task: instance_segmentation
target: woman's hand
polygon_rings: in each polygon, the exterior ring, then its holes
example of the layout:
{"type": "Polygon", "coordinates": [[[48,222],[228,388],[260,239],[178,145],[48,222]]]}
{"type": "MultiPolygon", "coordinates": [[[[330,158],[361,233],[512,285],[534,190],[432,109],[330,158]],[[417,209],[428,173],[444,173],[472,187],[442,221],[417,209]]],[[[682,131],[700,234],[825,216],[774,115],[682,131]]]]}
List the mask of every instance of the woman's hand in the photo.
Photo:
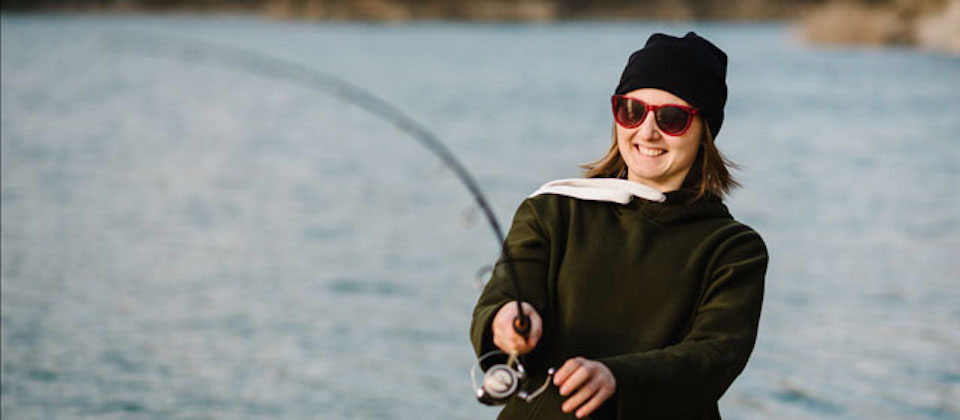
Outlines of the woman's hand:
{"type": "Polygon", "coordinates": [[[528,316],[530,324],[530,331],[526,339],[521,335],[516,332],[513,326],[514,320],[518,315],[516,302],[511,301],[501,307],[495,316],[492,323],[493,341],[496,346],[506,353],[511,354],[515,352],[518,354],[526,354],[533,350],[537,344],[542,334],[542,319],[533,306],[526,302],[522,302],[523,312],[528,316]]]}
{"type": "Polygon", "coordinates": [[[553,381],[555,385],[559,387],[561,396],[566,396],[577,391],[562,404],[562,411],[568,413],[576,409],[577,418],[582,418],[592,413],[616,391],[616,379],[607,366],[600,362],[586,359],[582,357],[575,357],[567,360],[554,376],[553,381]]]}

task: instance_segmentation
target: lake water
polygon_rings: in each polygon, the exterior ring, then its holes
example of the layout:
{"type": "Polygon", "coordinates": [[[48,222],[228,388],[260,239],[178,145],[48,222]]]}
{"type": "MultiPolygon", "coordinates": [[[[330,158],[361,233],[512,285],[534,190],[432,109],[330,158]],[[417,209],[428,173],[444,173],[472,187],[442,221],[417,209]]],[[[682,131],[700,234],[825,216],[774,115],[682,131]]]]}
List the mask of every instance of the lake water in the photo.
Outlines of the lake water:
{"type": "Polygon", "coordinates": [[[721,412],[730,419],[883,418],[960,418],[960,108],[960,58],[907,49],[826,49],[803,46],[783,24],[562,23],[558,24],[365,24],[286,22],[243,17],[47,16],[3,15],[2,21],[2,259],[0,400],[3,418],[247,418],[492,419],[497,411],[474,402],[467,374],[474,358],[467,337],[476,270],[495,259],[499,247],[465,190],[437,159],[394,126],[330,95],[241,71],[174,57],[146,47],[138,55],[110,48],[103,38],[151,34],[246,48],[338,75],[379,95],[434,131],[474,174],[504,225],[524,196],[548,180],[579,175],[576,165],[598,158],[608,146],[611,122],[607,102],[627,56],[652,32],[696,30],[728,51],[730,98],[718,146],[741,165],[741,188],[728,201],[733,214],[762,233],[772,254],[759,340],[748,367],[721,400],[721,412]]]}

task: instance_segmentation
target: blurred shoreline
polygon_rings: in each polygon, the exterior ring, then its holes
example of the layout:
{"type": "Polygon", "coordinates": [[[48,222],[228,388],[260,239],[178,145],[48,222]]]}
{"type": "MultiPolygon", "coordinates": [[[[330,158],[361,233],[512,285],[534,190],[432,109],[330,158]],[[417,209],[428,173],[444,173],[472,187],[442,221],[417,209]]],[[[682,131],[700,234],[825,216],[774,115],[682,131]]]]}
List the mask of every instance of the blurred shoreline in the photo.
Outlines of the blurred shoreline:
{"type": "Polygon", "coordinates": [[[442,20],[504,22],[542,22],[592,20],[624,21],[642,19],[677,21],[794,21],[798,37],[811,44],[854,45],[886,45],[909,46],[960,55],[960,0],[735,0],[720,2],[705,0],[670,1],[666,0],[638,1],[612,0],[505,0],[483,1],[455,0],[241,0],[234,1],[214,0],[0,0],[0,10],[7,12],[115,13],[187,13],[210,14],[230,13],[266,16],[271,18],[328,21],[398,22],[428,20],[442,20]]]}
{"type": "Polygon", "coordinates": [[[631,19],[688,20],[779,20],[791,18],[824,0],[732,0],[721,2],[712,2],[708,0],[685,0],[681,1],[661,0],[636,1],[624,0],[491,0],[484,1],[454,0],[240,0],[233,1],[210,0],[0,0],[0,10],[82,12],[226,12],[259,14],[280,18],[330,20],[391,21],[422,20],[514,21],[542,21],[596,19],[626,20],[631,19]]]}
{"type": "Polygon", "coordinates": [[[860,1],[830,1],[811,9],[798,23],[798,31],[801,38],[812,44],[860,45],[887,45],[910,46],[960,55],[960,0],[892,0],[880,2],[860,1]]]}

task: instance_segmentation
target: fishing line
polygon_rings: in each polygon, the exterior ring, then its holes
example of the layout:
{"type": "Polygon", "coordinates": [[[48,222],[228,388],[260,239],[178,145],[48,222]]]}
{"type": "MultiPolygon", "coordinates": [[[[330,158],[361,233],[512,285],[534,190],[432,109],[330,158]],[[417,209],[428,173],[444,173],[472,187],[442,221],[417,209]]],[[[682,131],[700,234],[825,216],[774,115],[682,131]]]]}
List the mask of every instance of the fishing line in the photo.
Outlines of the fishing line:
{"type": "Polygon", "coordinates": [[[514,320],[514,329],[524,337],[528,336],[530,329],[529,317],[522,311],[519,282],[500,226],[479,186],[467,170],[435,134],[394,106],[365,89],[331,74],[293,62],[245,49],[204,42],[170,35],[150,35],[137,33],[122,35],[105,35],[104,40],[107,48],[114,51],[139,54],[154,57],[173,57],[184,61],[205,63],[270,79],[283,81],[335,96],[391,123],[417,141],[440,159],[445,166],[451,170],[472,195],[483,212],[501,248],[501,260],[505,265],[513,286],[518,315],[514,320]]]}

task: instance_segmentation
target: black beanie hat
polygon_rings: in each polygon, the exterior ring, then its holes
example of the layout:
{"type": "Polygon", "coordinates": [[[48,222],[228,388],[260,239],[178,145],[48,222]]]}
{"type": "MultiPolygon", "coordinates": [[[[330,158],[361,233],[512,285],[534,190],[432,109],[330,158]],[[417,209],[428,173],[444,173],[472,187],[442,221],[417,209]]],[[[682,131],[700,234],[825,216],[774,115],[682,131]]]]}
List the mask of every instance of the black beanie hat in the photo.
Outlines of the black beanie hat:
{"type": "Polygon", "coordinates": [[[700,110],[712,134],[715,139],[724,119],[724,108],[727,97],[727,88],[725,83],[727,60],[726,54],[712,43],[692,32],[688,32],[682,39],[659,33],[651,35],[643,48],[634,52],[630,57],[616,89],[616,94],[624,94],[640,88],[658,88],[669,92],[683,99],[700,110]]]}

